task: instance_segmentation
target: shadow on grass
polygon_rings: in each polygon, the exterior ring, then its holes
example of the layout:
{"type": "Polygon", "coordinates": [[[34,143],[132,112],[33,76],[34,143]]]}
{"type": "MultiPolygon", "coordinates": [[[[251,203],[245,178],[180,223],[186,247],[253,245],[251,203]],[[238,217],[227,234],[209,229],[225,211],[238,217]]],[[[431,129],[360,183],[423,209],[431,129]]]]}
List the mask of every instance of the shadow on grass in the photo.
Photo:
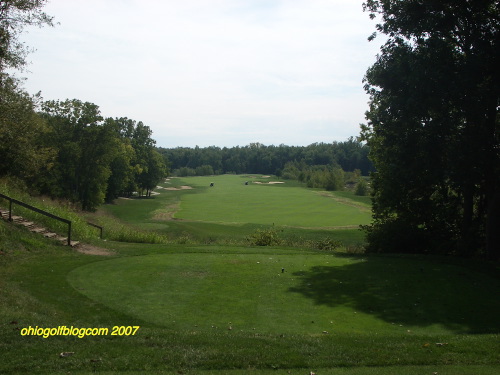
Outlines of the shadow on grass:
{"type": "Polygon", "coordinates": [[[300,280],[300,284],[288,291],[302,294],[314,300],[316,304],[330,306],[347,305],[358,311],[373,315],[387,322],[392,323],[425,327],[435,324],[439,324],[457,333],[500,333],[500,320],[498,316],[500,309],[500,280],[494,272],[481,272],[471,267],[450,264],[437,260],[431,261],[418,258],[391,256],[365,256],[363,257],[352,257],[353,263],[340,266],[316,266],[307,271],[293,273],[300,280]]]}

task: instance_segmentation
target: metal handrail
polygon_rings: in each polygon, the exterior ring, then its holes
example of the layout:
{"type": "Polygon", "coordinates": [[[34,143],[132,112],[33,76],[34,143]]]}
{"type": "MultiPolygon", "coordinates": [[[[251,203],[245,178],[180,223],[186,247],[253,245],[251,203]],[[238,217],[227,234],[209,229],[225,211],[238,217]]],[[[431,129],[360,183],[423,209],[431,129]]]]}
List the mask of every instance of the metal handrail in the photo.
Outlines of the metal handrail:
{"type": "Polygon", "coordinates": [[[46,216],[60,221],[68,224],[68,229],[67,244],[71,247],[71,226],[72,222],[71,221],[45,211],[38,208],[25,203],[0,193],[0,197],[5,199],[9,201],[9,221],[12,221],[12,203],[14,203],[46,216]]]}
{"type": "Polygon", "coordinates": [[[86,222],[87,224],[96,228],[100,229],[100,239],[104,238],[103,237],[103,227],[89,222],[86,222]]]}

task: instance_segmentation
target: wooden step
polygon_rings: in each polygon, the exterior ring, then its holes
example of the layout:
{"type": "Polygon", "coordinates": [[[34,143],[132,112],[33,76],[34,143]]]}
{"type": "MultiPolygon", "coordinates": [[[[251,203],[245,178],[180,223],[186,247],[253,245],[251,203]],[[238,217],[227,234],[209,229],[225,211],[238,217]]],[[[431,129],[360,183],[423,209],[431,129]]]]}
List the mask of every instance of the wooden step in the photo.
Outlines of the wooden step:
{"type": "Polygon", "coordinates": [[[29,231],[36,233],[45,233],[47,231],[46,228],[40,227],[34,227],[29,229],[31,230],[29,231]]]}
{"type": "Polygon", "coordinates": [[[19,222],[19,224],[25,227],[29,227],[34,226],[34,222],[26,221],[22,221],[24,222],[19,222]]]}
{"type": "MultiPolygon", "coordinates": [[[[50,231],[46,228],[42,227],[38,227],[34,222],[29,221],[18,215],[11,216],[12,221],[17,224],[21,225],[29,230],[34,233],[41,234],[46,238],[55,239],[62,242],[66,245],[68,241],[68,239],[50,231]]],[[[0,209],[0,217],[8,221],[9,215],[9,210],[0,209]]],[[[79,245],[80,241],[70,241],[70,246],[74,248],[79,245]]]]}

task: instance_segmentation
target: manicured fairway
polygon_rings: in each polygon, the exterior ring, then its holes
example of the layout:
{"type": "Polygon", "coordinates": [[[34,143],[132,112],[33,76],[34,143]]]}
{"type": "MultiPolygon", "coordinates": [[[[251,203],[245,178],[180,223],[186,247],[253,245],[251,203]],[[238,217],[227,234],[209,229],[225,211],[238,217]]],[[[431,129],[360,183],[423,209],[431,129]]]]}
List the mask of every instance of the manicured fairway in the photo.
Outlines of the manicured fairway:
{"type": "Polygon", "coordinates": [[[493,297],[496,283],[455,266],[434,264],[419,260],[411,262],[396,257],[378,258],[350,257],[271,249],[255,253],[242,248],[228,252],[227,249],[214,247],[211,253],[190,253],[160,254],[123,258],[93,263],[76,269],[69,274],[70,283],[83,294],[110,307],[142,320],[177,330],[206,331],[216,329],[264,333],[315,334],[354,333],[376,335],[430,335],[471,332],[486,332],[499,328],[495,313],[500,306],[498,301],[479,298],[475,290],[477,285],[490,290],[493,297]],[[470,279],[475,279],[476,285],[471,285],[470,279]],[[456,296],[455,290],[460,290],[460,297],[456,296]]]}
{"type": "MultiPolygon", "coordinates": [[[[328,193],[302,187],[288,186],[286,181],[282,184],[270,184],[264,179],[264,183],[255,183],[257,179],[249,176],[241,176],[226,175],[222,176],[183,178],[182,182],[197,189],[195,194],[186,194],[182,196],[180,207],[174,217],[180,219],[209,222],[228,223],[254,223],[270,225],[319,228],[317,227],[335,227],[356,226],[369,223],[371,217],[369,205],[335,195],[335,193],[328,193]],[[245,180],[250,183],[245,186],[245,180]],[[215,185],[209,188],[211,182],[215,185]]],[[[263,181],[261,177],[257,182],[263,181]]]]}

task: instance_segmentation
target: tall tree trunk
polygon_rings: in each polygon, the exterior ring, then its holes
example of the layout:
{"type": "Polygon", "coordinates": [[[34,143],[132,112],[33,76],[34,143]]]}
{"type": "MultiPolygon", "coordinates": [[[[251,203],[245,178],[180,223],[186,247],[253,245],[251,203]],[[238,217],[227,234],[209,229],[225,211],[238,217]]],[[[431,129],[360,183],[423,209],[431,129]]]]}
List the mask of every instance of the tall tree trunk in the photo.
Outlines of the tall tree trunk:
{"type": "Polygon", "coordinates": [[[487,197],[486,238],[486,249],[488,258],[492,260],[500,260],[500,197],[499,184],[494,182],[489,189],[489,193],[487,197]]]}

